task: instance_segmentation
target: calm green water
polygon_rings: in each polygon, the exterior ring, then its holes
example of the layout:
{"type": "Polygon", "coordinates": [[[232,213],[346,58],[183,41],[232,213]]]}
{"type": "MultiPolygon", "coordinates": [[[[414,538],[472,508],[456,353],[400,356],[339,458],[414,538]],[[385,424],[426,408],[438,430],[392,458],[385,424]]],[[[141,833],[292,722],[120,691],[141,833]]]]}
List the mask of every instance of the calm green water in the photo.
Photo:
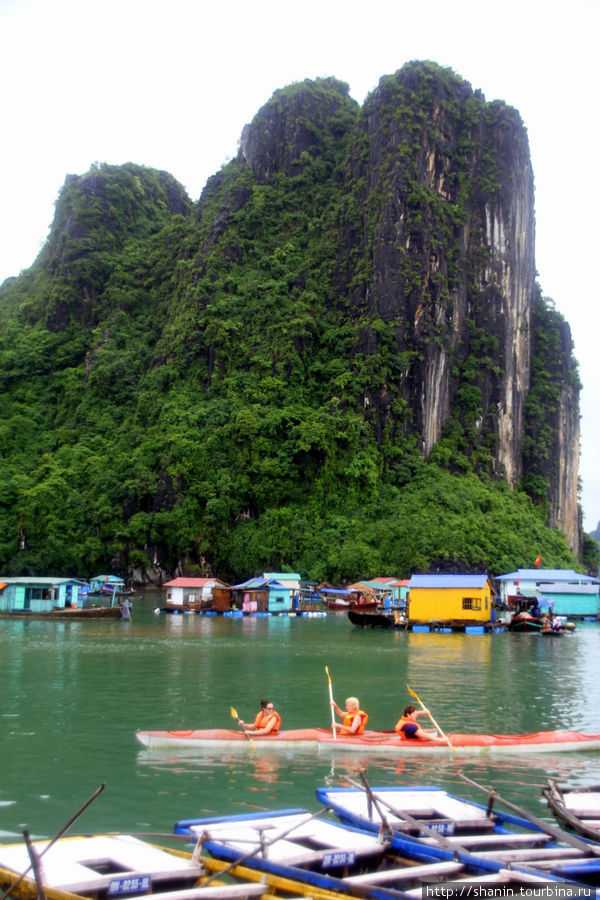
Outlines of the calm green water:
{"type": "Polygon", "coordinates": [[[154,615],[159,599],[154,593],[134,600],[133,621],[68,623],[0,620],[0,677],[2,729],[0,756],[0,838],[20,838],[23,827],[38,837],[54,834],[103,781],[108,786],[78,821],[75,831],[171,831],[175,819],[300,805],[316,812],[315,788],[326,781],[335,784],[365,763],[371,784],[437,784],[478,799],[483,797],[455,779],[459,770],[480,783],[493,784],[500,793],[542,816],[548,815],[539,795],[548,773],[579,784],[600,783],[600,752],[486,759],[366,756],[320,751],[257,751],[245,743],[233,752],[146,751],[135,742],[134,729],[176,729],[232,726],[231,705],[248,721],[256,714],[260,697],[272,697],[287,729],[331,724],[325,664],[329,667],[338,704],[351,694],[358,696],[374,728],[391,728],[408,701],[407,683],[417,692],[445,731],[525,732],[558,728],[600,732],[598,696],[600,625],[580,624],[575,633],[557,640],[531,635],[491,635],[417,634],[358,630],[342,614],[315,619],[241,619],[154,615]]]}

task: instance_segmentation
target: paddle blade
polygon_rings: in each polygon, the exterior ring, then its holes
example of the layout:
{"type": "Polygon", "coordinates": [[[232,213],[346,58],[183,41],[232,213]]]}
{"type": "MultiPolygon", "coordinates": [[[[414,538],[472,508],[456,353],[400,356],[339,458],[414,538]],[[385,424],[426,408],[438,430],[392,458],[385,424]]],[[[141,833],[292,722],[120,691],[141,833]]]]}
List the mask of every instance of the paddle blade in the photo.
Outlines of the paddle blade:
{"type": "Polygon", "coordinates": [[[230,707],[230,711],[231,717],[232,717],[236,719],[240,719],[236,710],[233,706],[230,707]]]}
{"type": "Polygon", "coordinates": [[[327,664],[325,667],[325,671],[329,682],[331,685],[331,680],[327,664]]]}
{"type": "Polygon", "coordinates": [[[408,684],[406,686],[408,691],[410,695],[414,697],[418,700],[419,699],[417,693],[412,690],[408,684]]]}

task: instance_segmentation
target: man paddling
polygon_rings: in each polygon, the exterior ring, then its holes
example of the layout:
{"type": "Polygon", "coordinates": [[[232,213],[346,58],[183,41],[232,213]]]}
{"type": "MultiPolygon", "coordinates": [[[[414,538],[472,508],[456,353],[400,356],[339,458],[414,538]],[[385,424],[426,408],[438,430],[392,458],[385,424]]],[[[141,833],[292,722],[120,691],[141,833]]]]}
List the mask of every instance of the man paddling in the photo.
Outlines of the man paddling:
{"type": "Polygon", "coordinates": [[[277,735],[281,722],[281,717],[274,709],[273,703],[269,700],[261,700],[261,709],[255,718],[254,725],[246,725],[240,718],[239,723],[240,727],[248,734],[255,736],[266,735],[277,735]]]}

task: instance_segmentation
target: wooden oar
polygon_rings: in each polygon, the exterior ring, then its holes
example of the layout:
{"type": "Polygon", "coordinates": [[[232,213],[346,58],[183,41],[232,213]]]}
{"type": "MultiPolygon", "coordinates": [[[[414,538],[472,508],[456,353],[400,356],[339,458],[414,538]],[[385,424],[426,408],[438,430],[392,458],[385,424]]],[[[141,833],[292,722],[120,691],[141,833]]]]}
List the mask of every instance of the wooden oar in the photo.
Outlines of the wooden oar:
{"type": "MultiPolygon", "coordinates": [[[[60,830],[44,848],[38,856],[38,861],[49,850],[70,827],[105,788],[106,783],[102,783],[89,798],[60,830]]],[[[0,900],[4,900],[16,888],[32,869],[31,864],[0,896],[0,900]]]]}
{"type": "Polygon", "coordinates": [[[426,711],[433,724],[441,736],[446,742],[451,749],[453,753],[456,753],[456,749],[438,724],[429,710],[422,702],[416,692],[412,690],[408,684],[406,686],[408,691],[418,702],[423,710],[426,711]]]}
{"type": "MultiPolygon", "coordinates": [[[[231,716],[237,720],[238,724],[242,723],[235,708],[231,705],[230,710],[231,716]]],[[[249,741],[251,746],[254,753],[256,753],[256,746],[251,736],[243,729],[244,733],[246,737],[249,741]]]]}
{"type": "Polygon", "coordinates": [[[537,828],[563,842],[586,853],[600,856],[600,846],[593,842],[584,840],[556,826],[544,821],[500,796],[494,789],[489,789],[481,785],[459,772],[457,776],[466,783],[482,791],[488,795],[488,800],[497,801],[522,818],[527,820],[537,828]]]}
{"type": "Polygon", "coordinates": [[[332,683],[327,665],[326,664],[325,669],[327,675],[329,688],[330,706],[331,711],[332,725],[333,739],[336,740],[336,730],[335,713],[333,705],[333,700],[332,683]]]}

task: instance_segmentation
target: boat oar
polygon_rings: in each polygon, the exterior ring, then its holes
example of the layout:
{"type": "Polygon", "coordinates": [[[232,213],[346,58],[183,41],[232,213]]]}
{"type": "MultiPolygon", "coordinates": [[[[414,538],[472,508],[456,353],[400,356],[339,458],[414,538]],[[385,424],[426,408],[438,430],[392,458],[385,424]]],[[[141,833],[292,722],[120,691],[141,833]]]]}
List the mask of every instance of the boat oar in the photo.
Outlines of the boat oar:
{"type": "MultiPolygon", "coordinates": [[[[230,710],[231,717],[237,720],[241,726],[241,721],[235,708],[231,705],[230,710]]],[[[243,729],[246,737],[249,741],[251,746],[254,753],[256,752],[256,747],[254,742],[251,736],[243,729]]]]}
{"type": "Polygon", "coordinates": [[[596,856],[600,856],[600,845],[585,841],[571,834],[556,826],[546,822],[502,797],[493,789],[489,789],[481,785],[459,772],[458,776],[466,783],[487,794],[489,800],[497,801],[522,818],[528,821],[543,832],[547,833],[559,840],[585,853],[591,853],[596,856]]]}
{"type": "MultiPolygon", "coordinates": [[[[60,830],[37,856],[38,861],[48,851],[82,814],[85,810],[105,788],[106,784],[102,783],[89,798],[60,830]]],[[[0,900],[4,900],[21,882],[27,875],[33,866],[31,864],[5,891],[0,897],[0,900]]]]}
{"type": "Polygon", "coordinates": [[[333,739],[336,740],[336,730],[335,713],[333,705],[333,698],[332,683],[328,668],[326,664],[325,670],[328,680],[331,715],[332,721],[332,725],[333,739]]]}
{"type": "Polygon", "coordinates": [[[423,710],[426,711],[433,724],[441,736],[446,742],[454,754],[456,753],[456,749],[434,718],[429,710],[422,702],[416,692],[412,690],[408,684],[406,686],[408,691],[417,701],[423,710]]]}

